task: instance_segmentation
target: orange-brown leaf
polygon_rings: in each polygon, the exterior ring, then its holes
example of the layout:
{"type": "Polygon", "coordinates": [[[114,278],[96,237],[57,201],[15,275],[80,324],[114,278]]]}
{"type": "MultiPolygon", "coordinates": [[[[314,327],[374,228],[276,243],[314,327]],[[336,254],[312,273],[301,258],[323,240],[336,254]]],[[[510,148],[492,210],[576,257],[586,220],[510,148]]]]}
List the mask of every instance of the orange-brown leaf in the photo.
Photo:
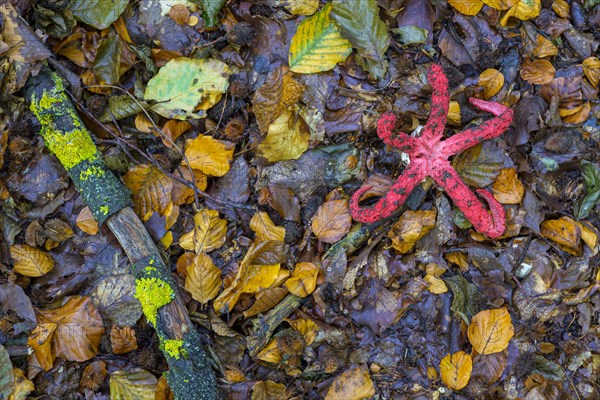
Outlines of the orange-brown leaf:
{"type": "Polygon", "coordinates": [[[480,312],[473,317],[468,329],[468,337],[474,349],[480,354],[493,354],[505,350],[514,334],[514,329],[510,315],[504,307],[499,309],[485,310],[480,312]]]}
{"type": "Polygon", "coordinates": [[[472,361],[471,356],[462,351],[451,354],[449,354],[440,361],[440,372],[443,383],[448,387],[454,390],[459,390],[465,387],[468,383],[470,379],[472,371],[472,361]]]}
{"type": "Polygon", "coordinates": [[[419,239],[426,235],[435,225],[436,221],[436,210],[421,210],[415,211],[409,210],[404,212],[388,233],[388,237],[392,240],[392,247],[401,253],[405,253],[411,250],[419,239]]]}
{"type": "Polygon", "coordinates": [[[54,268],[54,262],[51,255],[39,249],[26,245],[14,245],[10,247],[10,254],[14,262],[14,271],[22,275],[33,277],[39,277],[44,275],[54,268]]]}
{"type": "Polygon", "coordinates": [[[199,135],[198,137],[186,141],[185,150],[185,154],[192,168],[200,171],[209,176],[214,176],[219,177],[224,175],[229,171],[231,162],[233,158],[234,146],[232,143],[218,140],[206,135],[199,135]]]}
{"type": "Polygon", "coordinates": [[[531,61],[526,60],[521,67],[520,74],[521,78],[532,84],[546,84],[551,82],[555,75],[556,71],[553,65],[547,60],[542,59],[531,61]]]}
{"type": "Polygon", "coordinates": [[[194,258],[192,262],[187,268],[187,275],[185,281],[185,289],[191,293],[194,299],[203,304],[214,298],[218,293],[222,285],[221,270],[215,266],[211,258],[206,253],[201,252],[194,258]]]}
{"type": "Polygon", "coordinates": [[[98,232],[99,228],[98,223],[93,216],[89,207],[85,206],[80,212],[76,220],[76,225],[84,232],[90,235],[94,235],[98,232]]]}
{"type": "Polygon", "coordinates": [[[293,294],[300,297],[305,297],[311,294],[315,290],[319,268],[317,265],[309,262],[303,262],[296,264],[290,278],[284,283],[285,287],[293,294]]]}
{"type": "Polygon", "coordinates": [[[562,250],[579,257],[582,253],[581,238],[581,229],[579,223],[568,217],[564,216],[555,220],[547,220],[542,223],[541,228],[541,232],[542,236],[555,242],[562,250]]]}
{"type": "Polygon", "coordinates": [[[348,233],[351,227],[352,219],[348,207],[348,200],[332,200],[324,203],[319,207],[312,219],[312,230],[319,240],[328,243],[334,243],[338,241],[348,233]]]}
{"type": "Polygon", "coordinates": [[[151,165],[134,165],[123,177],[123,181],[132,193],[132,199],[134,204],[134,208],[138,216],[145,220],[149,218],[153,212],[163,213],[171,201],[171,195],[173,188],[173,180],[166,175],[156,167],[151,165]]]}
{"type": "Polygon", "coordinates": [[[114,354],[124,354],[132,351],[138,348],[137,340],[135,331],[132,327],[128,326],[120,327],[113,325],[110,332],[111,346],[114,354]]]}
{"type": "Polygon", "coordinates": [[[369,399],[375,395],[375,389],[367,368],[364,366],[355,366],[345,371],[336,377],[330,387],[324,400],[336,400],[340,399],[349,400],[356,400],[369,399]]]}
{"type": "Polygon", "coordinates": [[[517,176],[515,168],[506,168],[501,170],[493,185],[492,189],[495,199],[504,204],[518,204],[520,203],[524,193],[524,187],[517,176]]]}

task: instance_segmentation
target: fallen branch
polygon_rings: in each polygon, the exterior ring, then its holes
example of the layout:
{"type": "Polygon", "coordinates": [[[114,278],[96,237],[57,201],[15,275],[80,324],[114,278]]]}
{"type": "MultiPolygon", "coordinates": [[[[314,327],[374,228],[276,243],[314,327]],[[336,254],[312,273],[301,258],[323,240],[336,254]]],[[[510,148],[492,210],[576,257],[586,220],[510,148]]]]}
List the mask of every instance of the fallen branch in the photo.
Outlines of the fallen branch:
{"type": "Polygon", "coordinates": [[[216,382],[198,334],[193,326],[186,309],[177,293],[177,286],[172,280],[170,270],[161,258],[159,251],[140,220],[130,207],[131,199],[126,188],[104,164],[94,142],[66,94],[63,83],[59,76],[44,67],[40,73],[29,80],[26,95],[32,110],[42,125],[40,133],[43,137],[47,148],[57,157],[72,179],[75,186],[99,223],[106,223],[119,241],[132,264],[133,273],[136,279],[136,297],[140,300],[144,314],[157,332],[161,349],[169,365],[167,379],[176,399],[211,400],[216,398],[216,382]]]}

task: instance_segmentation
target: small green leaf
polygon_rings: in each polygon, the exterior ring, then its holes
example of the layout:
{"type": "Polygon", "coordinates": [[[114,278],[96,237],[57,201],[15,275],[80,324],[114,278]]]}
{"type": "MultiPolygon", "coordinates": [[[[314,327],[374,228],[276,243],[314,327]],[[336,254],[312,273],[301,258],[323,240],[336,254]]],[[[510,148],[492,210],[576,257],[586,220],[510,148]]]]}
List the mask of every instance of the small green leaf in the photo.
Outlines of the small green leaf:
{"type": "Polygon", "coordinates": [[[400,42],[405,45],[417,44],[421,44],[426,43],[429,31],[420,27],[416,26],[406,26],[393,29],[392,32],[397,35],[400,42]]]}
{"type": "Polygon", "coordinates": [[[139,105],[149,108],[145,102],[141,101],[136,101],[128,95],[114,95],[109,97],[108,106],[99,118],[101,122],[106,123],[111,122],[113,117],[118,120],[132,116],[143,110],[139,105]]]}
{"type": "Polygon", "coordinates": [[[451,310],[460,316],[464,320],[467,325],[470,324],[471,319],[478,311],[477,302],[478,290],[476,286],[466,280],[466,279],[459,275],[446,278],[443,278],[444,282],[449,286],[453,293],[453,298],[451,308],[451,310]]]}
{"type": "Polygon", "coordinates": [[[225,2],[225,0],[202,0],[203,13],[203,17],[205,20],[206,27],[213,27],[217,24],[218,20],[218,14],[225,2]]]}
{"type": "Polygon", "coordinates": [[[586,195],[577,201],[574,208],[574,215],[577,220],[587,218],[594,207],[600,198],[600,168],[596,165],[587,161],[582,161],[582,174],[584,179],[586,190],[586,195]]]}
{"type": "Polygon", "coordinates": [[[379,8],[375,0],[335,0],[333,3],[333,9],[330,16],[336,21],[339,26],[343,36],[351,42],[353,47],[356,48],[358,53],[357,62],[367,70],[373,79],[378,80],[383,78],[387,70],[387,62],[384,55],[391,41],[384,22],[379,17],[379,8]]]}
{"type": "Polygon", "coordinates": [[[114,35],[100,41],[97,49],[96,56],[92,65],[92,69],[94,73],[100,80],[104,84],[113,85],[119,83],[119,68],[120,64],[121,42],[119,36],[114,35]]]}
{"type": "Polygon", "coordinates": [[[145,100],[153,100],[157,102],[150,109],[162,116],[173,119],[202,118],[206,117],[206,111],[220,100],[228,87],[228,81],[231,71],[227,64],[215,59],[193,59],[181,57],[170,61],[159,70],[158,74],[149,81],[144,96],[145,100]]]}
{"type": "Polygon", "coordinates": [[[104,29],[110,26],[113,22],[117,20],[128,4],[129,0],[73,0],[68,8],[72,11],[76,19],[98,29],[104,29]]]}

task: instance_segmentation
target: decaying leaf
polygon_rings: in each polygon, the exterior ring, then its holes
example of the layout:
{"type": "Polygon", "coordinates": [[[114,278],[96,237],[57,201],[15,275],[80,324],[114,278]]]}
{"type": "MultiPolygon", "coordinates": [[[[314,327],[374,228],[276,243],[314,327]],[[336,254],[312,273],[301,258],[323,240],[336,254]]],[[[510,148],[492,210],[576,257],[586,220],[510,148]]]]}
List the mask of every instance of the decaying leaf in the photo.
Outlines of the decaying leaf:
{"type": "Polygon", "coordinates": [[[219,217],[218,211],[205,209],[196,213],[194,217],[195,227],[192,231],[188,232],[181,236],[179,244],[183,249],[195,251],[198,254],[202,252],[209,252],[219,248],[225,243],[227,230],[227,221],[219,217]]]}
{"type": "Polygon", "coordinates": [[[257,240],[261,241],[270,240],[275,240],[283,242],[285,237],[285,227],[280,227],[275,225],[266,212],[259,212],[254,215],[250,221],[250,228],[255,232],[257,240]]]}
{"type": "Polygon", "coordinates": [[[311,319],[300,318],[295,320],[287,320],[288,323],[297,331],[302,335],[307,346],[310,346],[315,340],[318,334],[321,330],[317,324],[311,319]]]}
{"type": "Polygon", "coordinates": [[[276,162],[286,160],[298,159],[308,148],[310,136],[309,129],[307,125],[301,117],[292,108],[285,111],[270,124],[265,138],[256,149],[257,154],[270,162],[276,162]]]}
{"type": "Polygon", "coordinates": [[[218,293],[221,288],[222,283],[221,274],[221,270],[215,266],[211,258],[204,252],[200,252],[193,260],[187,268],[187,275],[185,281],[185,287],[192,295],[194,299],[203,304],[214,298],[218,293]]]}
{"type": "Polygon", "coordinates": [[[405,253],[411,250],[419,239],[426,235],[436,225],[436,210],[421,210],[415,211],[409,210],[404,212],[388,233],[388,237],[392,240],[392,247],[401,253],[405,253]]]}
{"type": "Polygon", "coordinates": [[[538,84],[543,85],[551,82],[555,75],[556,71],[554,67],[548,60],[542,59],[532,61],[526,60],[521,67],[520,72],[521,78],[533,84],[538,84]]]}
{"type": "Polygon", "coordinates": [[[171,201],[173,186],[173,180],[156,167],[152,165],[134,165],[123,177],[123,181],[133,194],[132,199],[134,203],[134,208],[137,214],[144,220],[150,217],[153,212],[157,212],[163,214],[171,201]]]}
{"type": "Polygon", "coordinates": [[[485,310],[480,312],[473,317],[469,326],[468,333],[468,337],[474,349],[480,354],[486,355],[500,352],[506,349],[514,334],[514,329],[510,315],[504,307],[499,309],[485,310]]]}
{"type": "Polygon", "coordinates": [[[107,374],[106,363],[102,361],[93,361],[84,368],[80,381],[80,386],[93,391],[97,391],[101,386],[107,374]]]}
{"type": "Polygon", "coordinates": [[[352,222],[352,218],[349,211],[347,200],[332,200],[324,203],[319,207],[312,219],[312,230],[319,240],[328,243],[334,243],[338,241],[349,232],[352,222]]]}
{"type": "Polygon", "coordinates": [[[12,364],[10,360],[10,356],[4,347],[0,344],[0,395],[4,398],[8,399],[11,392],[14,384],[15,378],[13,374],[12,364]]]}
{"type": "Polygon", "coordinates": [[[133,369],[129,371],[121,370],[120,369],[110,374],[110,395],[112,399],[131,400],[154,400],[154,397],[157,385],[157,379],[150,373],[142,369],[133,369]]]}
{"type": "Polygon", "coordinates": [[[541,234],[554,242],[564,251],[579,257],[582,253],[581,238],[581,229],[579,224],[572,219],[566,216],[562,216],[561,218],[553,220],[547,220],[542,223],[541,228],[541,234]]]}
{"type": "Polygon", "coordinates": [[[253,388],[251,400],[287,400],[288,397],[286,393],[286,389],[285,385],[271,381],[262,381],[256,383],[253,388]]]}
{"type": "Polygon", "coordinates": [[[325,398],[327,400],[336,400],[340,399],[353,400],[357,400],[368,399],[375,394],[375,389],[367,368],[364,366],[356,366],[345,371],[336,377],[330,387],[325,398]]]}
{"type": "Polygon", "coordinates": [[[31,277],[39,277],[44,275],[54,268],[54,261],[49,254],[39,249],[26,245],[14,245],[10,247],[10,254],[14,262],[14,271],[20,274],[31,277]]]}
{"type": "Polygon", "coordinates": [[[115,354],[123,354],[128,353],[137,349],[138,345],[135,331],[131,326],[120,327],[113,325],[110,333],[111,345],[112,349],[115,354]]]}
{"type": "Polygon", "coordinates": [[[454,390],[460,390],[466,386],[470,379],[472,371],[472,361],[471,356],[462,351],[459,351],[452,354],[449,354],[440,361],[440,372],[443,383],[448,387],[454,390]]]}
{"type": "Polygon", "coordinates": [[[492,187],[492,191],[496,200],[503,204],[519,204],[521,201],[524,194],[524,187],[518,178],[515,168],[506,168],[501,170],[492,187]]]}
{"type": "Polygon", "coordinates": [[[296,264],[290,278],[284,283],[285,287],[293,294],[300,297],[305,297],[311,294],[315,290],[319,268],[316,264],[308,262],[303,262],[296,264]]]}

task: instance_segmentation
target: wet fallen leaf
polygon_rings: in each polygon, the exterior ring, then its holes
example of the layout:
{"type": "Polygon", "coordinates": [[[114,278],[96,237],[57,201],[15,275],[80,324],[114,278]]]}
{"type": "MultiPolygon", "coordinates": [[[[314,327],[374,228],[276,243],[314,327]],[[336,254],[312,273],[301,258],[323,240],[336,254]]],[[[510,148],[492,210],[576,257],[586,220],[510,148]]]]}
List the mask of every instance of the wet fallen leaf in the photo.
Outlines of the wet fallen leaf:
{"type": "Polygon", "coordinates": [[[319,268],[317,265],[309,262],[302,262],[297,264],[296,264],[290,278],[287,279],[284,284],[291,294],[301,297],[305,297],[311,294],[315,290],[319,268]]]}
{"type": "Polygon", "coordinates": [[[488,186],[495,180],[503,166],[503,153],[501,148],[493,142],[487,141],[482,144],[474,146],[455,156],[452,161],[452,165],[459,174],[462,179],[469,185],[481,188],[488,186]]]}
{"type": "Polygon", "coordinates": [[[270,340],[268,344],[255,356],[262,361],[273,364],[279,364],[282,360],[282,356],[276,338],[270,340]]]}
{"type": "Polygon", "coordinates": [[[123,354],[128,353],[137,349],[138,345],[135,331],[132,327],[128,326],[120,327],[116,325],[113,325],[110,333],[111,345],[112,349],[115,354],[123,354]]]}
{"type": "Polygon", "coordinates": [[[503,204],[519,204],[521,201],[524,194],[524,187],[518,178],[515,168],[505,168],[501,170],[500,174],[496,179],[492,187],[492,191],[496,200],[503,204]]]}
{"type": "Polygon", "coordinates": [[[156,167],[152,165],[142,165],[134,165],[123,177],[123,181],[132,193],[132,198],[137,215],[146,220],[151,216],[152,212],[157,212],[163,214],[171,201],[171,197],[173,188],[173,180],[156,167]]]}
{"type": "Polygon", "coordinates": [[[132,295],[135,293],[135,278],[130,274],[120,274],[118,275],[111,275],[101,279],[92,290],[90,295],[95,305],[103,318],[119,326],[134,325],[140,317],[142,313],[140,302],[132,295]]]}
{"type": "Polygon", "coordinates": [[[287,400],[288,398],[285,385],[271,381],[264,381],[258,382],[254,385],[251,400],[287,400]]]}
{"type": "Polygon", "coordinates": [[[336,377],[330,387],[324,400],[336,400],[340,399],[351,400],[357,400],[368,399],[375,395],[375,389],[372,381],[366,366],[356,366],[345,371],[336,377]]]}
{"type": "Polygon", "coordinates": [[[596,57],[588,57],[583,61],[582,65],[583,71],[585,75],[591,84],[594,88],[598,87],[600,80],[600,60],[596,57]]]}
{"type": "Polygon", "coordinates": [[[485,310],[480,312],[472,318],[468,330],[468,337],[474,349],[480,354],[486,355],[500,352],[506,349],[514,334],[514,329],[510,315],[504,307],[499,309],[485,310]]]}
{"type": "Polygon", "coordinates": [[[214,139],[213,137],[205,135],[199,135],[194,139],[186,140],[185,150],[185,154],[191,167],[209,176],[215,176],[219,177],[225,175],[229,171],[231,162],[233,158],[234,147],[231,143],[214,139]]]}
{"type": "Polygon", "coordinates": [[[56,357],[55,353],[52,350],[51,345],[52,339],[58,325],[54,323],[42,323],[35,327],[28,338],[27,345],[32,349],[39,364],[45,371],[50,370],[53,366],[54,361],[56,357]]]}
{"type": "Polygon", "coordinates": [[[169,148],[173,147],[176,139],[184,133],[191,129],[192,125],[187,121],[169,120],[164,125],[162,129],[163,135],[160,136],[162,140],[164,145],[169,148]]]}
{"type": "Polygon", "coordinates": [[[334,243],[338,241],[349,232],[352,222],[352,218],[349,211],[347,200],[332,200],[324,203],[320,206],[311,221],[312,225],[312,230],[319,240],[328,243],[334,243]]]}
{"type": "Polygon", "coordinates": [[[29,397],[28,395],[36,389],[33,382],[26,377],[24,371],[18,368],[13,368],[12,373],[14,377],[14,385],[11,393],[7,400],[24,400],[29,397]]]}
{"type": "Polygon", "coordinates": [[[484,4],[483,0],[448,0],[448,4],[450,5],[462,14],[470,16],[474,16],[480,11],[484,4]]]}
{"type": "Polygon", "coordinates": [[[542,35],[537,35],[537,46],[533,51],[533,55],[539,58],[543,58],[558,55],[558,48],[550,40],[546,38],[542,35]]]}
{"type": "Polygon", "coordinates": [[[199,302],[204,304],[215,297],[221,288],[222,283],[221,274],[221,270],[215,266],[211,258],[204,252],[200,252],[187,267],[187,275],[185,281],[185,289],[192,294],[192,297],[199,302]]]}
{"type": "Polygon", "coordinates": [[[99,228],[97,222],[93,216],[89,207],[85,206],[80,212],[77,217],[76,224],[82,231],[90,235],[94,235],[98,233],[99,228]]]}
{"type": "Polygon", "coordinates": [[[472,371],[472,361],[471,356],[462,351],[459,351],[452,354],[449,354],[440,361],[440,372],[443,383],[448,387],[454,390],[460,390],[466,386],[470,379],[472,371]]]}
{"type": "Polygon", "coordinates": [[[69,3],[68,8],[78,20],[99,29],[104,29],[108,27],[119,18],[120,14],[124,11],[129,2],[126,0],[117,0],[107,3],[101,0],[75,0],[69,3]]]}
{"type": "Polygon", "coordinates": [[[193,230],[182,235],[179,243],[182,248],[194,251],[198,254],[202,252],[209,252],[219,248],[225,243],[227,230],[227,221],[219,217],[218,211],[205,209],[196,213],[194,217],[195,227],[193,230]]]}
{"type": "Polygon", "coordinates": [[[137,368],[128,371],[120,370],[114,371],[110,376],[110,393],[111,399],[130,400],[154,400],[154,397],[157,385],[157,379],[150,373],[142,369],[137,368]]]}
{"type": "Polygon", "coordinates": [[[10,255],[14,262],[14,271],[20,274],[31,277],[39,277],[44,275],[54,268],[54,261],[49,254],[39,249],[26,245],[14,245],[10,247],[10,255]]]}
{"type": "Polygon", "coordinates": [[[528,20],[536,17],[540,14],[541,6],[541,0],[518,0],[504,15],[500,20],[500,24],[503,26],[507,25],[509,18],[513,17],[522,20],[528,20]]]}
{"type": "Polygon", "coordinates": [[[270,240],[275,240],[283,242],[285,237],[285,227],[280,227],[275,225],[266,212],[259,212],[254,215],[250,221],[250,228],[255,232],[257,240],[261,241],[270,240]]]}
{"type": "Polygon", "coordinates": [[[498,93],[504,84],[504,75],[499,71],[495,69],[490,68],[482,72],[479,77],[478,86],[484,88],[484,96],[487,100],[498,93]]]}
{"type": "Polygon", "coordinates": [[[228,88],[228,78],[231,73],[229,66],[221,61],[213,59],[192,59],[184,57],[180,57],[170,61],[148,82],[144,97],[147,101],[152,100],[158,102],[150,109],[166,118],[174,119],[199,118],[204,118],[207,110],[217,103],[228,88]]]}
{"type": "Polygon", "coordinates": [[[416,211],[408,210],[402,214],[398,220],[389,231],[388,236],[392,241],[392,247],[401,253],[406,253],[412,249],[418,240],[424,236],[435,226],[437,210],[420,210],[416,211]]]}
{"type": "Polygon", "coordinates": [[[581,230],[579,224],[571,218],[563,216],[561,218],[553,220],[547,220],[542,223],[541,228],[541,233],[544,237],[553,241],[564,251],[575,256],[579,256],[582,254],[581,237],[581,230]]]}
{"type": "Polygon", "coordinates": [[[548,60],[542,59],[532,61],[526,60],[521,67],[520,72],[521,78],[532,84],[538,84],[543,85],[551,82],[555,75],[556,71],[554,67],[548,60]]]}
{"type": "Polygon", "coordinates": [[[449,109],[447,119],[449,124],[456,126],[460,126],[461,124],[461,118],[460,107],[459,103],[455,101],[451,101],[449,104],[449,109]]]}
{"type": "Polygon", "coordinates": [[[308,148],[310,133],[308,126],[300,116],[292,108],[286,110],[269,125],[266,136],[256,149],[257,154],[270,162],[275,162],[287,160],[298,159],[308,148]]]}
{"type": "Polygon", "coordinates": [[[352,48],[350,42],[342,37],[339,27],[336,25],[329,15],[332,8],[331,2],[323,7],[323,9],[300,23],[294,36],[291,41],[289,52],[289,62],[290,70],[297,73],[313,73],[327,71],[335,67],[337,63],[343,61],[350,55],[352,48]]]}

